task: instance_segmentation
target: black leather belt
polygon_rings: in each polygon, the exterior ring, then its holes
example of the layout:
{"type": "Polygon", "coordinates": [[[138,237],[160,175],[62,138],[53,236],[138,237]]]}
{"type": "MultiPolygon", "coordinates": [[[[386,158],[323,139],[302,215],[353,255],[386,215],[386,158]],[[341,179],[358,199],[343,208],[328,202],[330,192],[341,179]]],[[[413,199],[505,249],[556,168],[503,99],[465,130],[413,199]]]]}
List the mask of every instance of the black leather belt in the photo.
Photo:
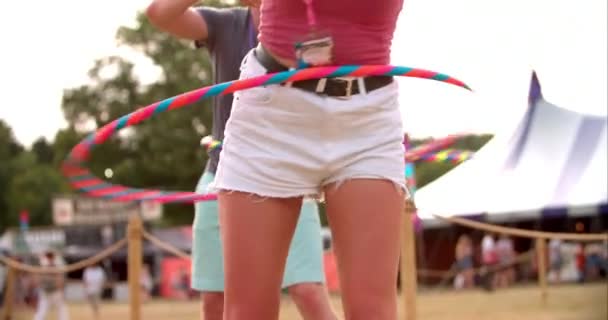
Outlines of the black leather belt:
{"type": "MultiPolygon", "coordinates": [[[[319,94],[326,95],[332,97],[350,97],[348,96],[359,94],[360,90],[357,78],[332,78],[304,80],[290,83],[292,87],[319,94]],[[319,83],[324,80],[326,83],[319,83]]],[[[254,54],[262,66],[267,69],[267,73],[273,73],[287,71],[290,70],[278,62],[266,51],[262,45],[258,45],[254,50],[254,54]]],[[[393,83],[393,77],[387,76],[370,76],[362,79],[367,93],[393,83]]]]}

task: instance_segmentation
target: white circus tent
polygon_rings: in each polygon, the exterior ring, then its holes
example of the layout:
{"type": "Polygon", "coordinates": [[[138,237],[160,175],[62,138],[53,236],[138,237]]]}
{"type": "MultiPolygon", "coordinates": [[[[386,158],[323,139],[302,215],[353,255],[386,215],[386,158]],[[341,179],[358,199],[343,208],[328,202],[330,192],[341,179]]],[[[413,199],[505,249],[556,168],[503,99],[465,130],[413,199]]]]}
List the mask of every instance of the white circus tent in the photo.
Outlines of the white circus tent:
{"type": "Polygon", "coordinates": [[[476,154],[473,159],[459,166],[417,192],[416,199],[420,217],[427,228],[442,224],[433,214],[448,216],[480,216],[491,222],[507,222],[525,219],[534,219],[546,216],[585,216],[599,214],[608,214],[608,132],[607,117],[580,113],[562,108],[547,101],[543,98],[537,75],[533,73],[529,96],[529,105],[515,132],[494,138],[476,154]]]}

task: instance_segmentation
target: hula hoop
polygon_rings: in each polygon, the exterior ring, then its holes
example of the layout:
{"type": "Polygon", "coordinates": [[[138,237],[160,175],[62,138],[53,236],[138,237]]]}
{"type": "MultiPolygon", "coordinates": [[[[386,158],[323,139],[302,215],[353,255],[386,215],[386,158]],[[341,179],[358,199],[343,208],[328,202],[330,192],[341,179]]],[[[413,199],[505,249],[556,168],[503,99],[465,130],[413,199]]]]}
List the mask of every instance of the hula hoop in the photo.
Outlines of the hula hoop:
{"type": "Polygon", "coordinates": [[[308,68],[263,75],[256,77],[222,83],[194,90],[160,101],[139,109],[107,124],[84,139],[73,148],[62,165],[62,171],[69,181],[72,187],[93,197],[100,197],[120,201],[154,201],[162,203],[189,203],[199,201],[217,200],[216,194],[198,194],[194,192],[170,191],[132,188],[109,183],[93,175],[84,165],[94,147],[103,143],[119,131],[127,127],[136,125],[158,114],[183,107],[213,96],[223,95],[243,90],[261,86],[314,79],[343,77],[386,76],[401,76],[433,80],[450,84],[472,91],[466,84],[459,80],[444,74],[422,69],[387,65],[355,65],[351,66],[333,66],[308,68]]]}
{"type": "Polygon", "coordinates": [[[419,160],[425,162],[431,162],[435,163],[440,162],[449,162],[453,164],[457,164],[471,159],[474,155],[474,152],[466,150],[448,149],[438,151],[423,155],[419,160]]]}

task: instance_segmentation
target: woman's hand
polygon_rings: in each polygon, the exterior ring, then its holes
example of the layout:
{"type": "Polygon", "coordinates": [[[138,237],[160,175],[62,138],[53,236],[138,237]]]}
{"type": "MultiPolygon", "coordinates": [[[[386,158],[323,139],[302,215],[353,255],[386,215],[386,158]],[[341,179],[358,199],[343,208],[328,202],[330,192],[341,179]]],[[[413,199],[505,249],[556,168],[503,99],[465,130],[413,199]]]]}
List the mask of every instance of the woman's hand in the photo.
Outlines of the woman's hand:
{"type": "Polygon", "coordinates": [[[252,7],[259,8],[261,5],[262,0],[241,0],[241,3],[242,5],[252,7]]]}

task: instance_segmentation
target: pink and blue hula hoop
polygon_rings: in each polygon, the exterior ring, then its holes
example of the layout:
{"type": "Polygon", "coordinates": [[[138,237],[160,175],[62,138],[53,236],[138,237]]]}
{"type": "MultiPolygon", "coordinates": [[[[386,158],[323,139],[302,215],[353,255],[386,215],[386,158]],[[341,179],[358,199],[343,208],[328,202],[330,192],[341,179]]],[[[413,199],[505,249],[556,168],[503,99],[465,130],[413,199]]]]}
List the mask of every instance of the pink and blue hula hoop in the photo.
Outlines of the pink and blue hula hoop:
{"type": "Polygon", "coordinates": [[[199,194],[192,192],[169,191],[133,188],[109,183],[95,176],[84,166],[90,155],[91,151],[94,147],[103,143],[119,131],[127,127],[136,125],[160,113],[180,108],[214,96],[224,95],[238,91],[261,86],[314,79],[343,77],[386,76],[401,76],[433,80],[450,84],[470,90],[466,84],[459,80],[444,74],[426,70],[406,67],[385,65],[366,65],[364,66],[338,66],[318,67],[294,70],[264,75],[256,77],[217,84],[188,92],[163,100],[142,108],[109,123],[87,137],[72,149],[62,166],[62,170],[68,179],[72,187],[93,197],[100,197],[118,201],[154,201],[164,203],[189,203],[199,201],[216,200],[216,194],[199,194]]]}

